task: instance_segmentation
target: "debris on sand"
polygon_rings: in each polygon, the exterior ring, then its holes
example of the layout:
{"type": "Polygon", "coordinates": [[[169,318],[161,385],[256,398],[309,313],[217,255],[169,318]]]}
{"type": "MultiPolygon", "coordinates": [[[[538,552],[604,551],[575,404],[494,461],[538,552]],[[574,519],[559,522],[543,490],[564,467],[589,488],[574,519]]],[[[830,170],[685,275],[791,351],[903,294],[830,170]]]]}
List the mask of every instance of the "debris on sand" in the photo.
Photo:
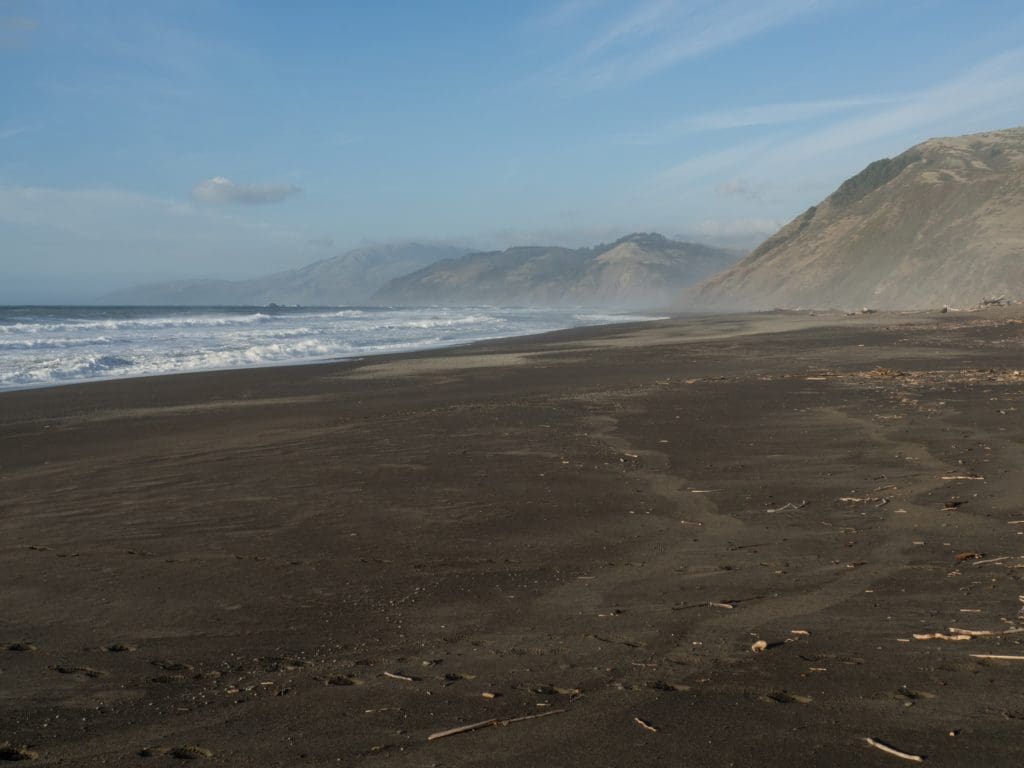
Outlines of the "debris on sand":
{"type": "Polygon", "coordinates": [[[506,719],[493,718],[433,733],[426,740],[431,741],[494,726],[506,726],[512,724],[541,718],[564,713],[569,710],[563,709],[554,709],[546,712],[506,719]]]}
{"type": "Polygon", "coordinates": [[[634,718],[634,722],[644,729],[648,731],[653,733],[657,733],[659,729],[653,725],[649,722],[637,716],[634,718]]]}
{"type": "Polygon", "coordinates": [[[961,563],[970,560],[980,559],[984,557],[984,553],[973,551],[959,553],[955,557],[956,562],[961,563]]]}
{"type": "Polygon", "coordinates": [[[972,635],[968,634],[949,634],[949,635],[941,633],[920,633],[912,635],[915,640],[932,640],[955,641],[968,641],[972,639],[972,635]]]}
{"type": "Polygon", "coordinates": [[[802,500],[798,505],[790,502],[780,507],[772,509],[765,509],[766,513],[772,514],[789,510],[797,510],[802,509],[808,505],[807,500],[802,500]]]}
{"type": "Polygon", "coordinates": [[[751,645],[751,651],[755,653],[762,653],[767,650],[769,646],[767,641],[762,639],[757,641],[751,645]]]}
{"type": "Polygon", "coordinates": [[[1024,655],[1012,655],[990,654],[970,654],[970,657],[985,660],[993,660],[1016,661],[1024,661],[1024,655]]]}
{"type": "Polygon", "coordinates": [[[24,746],[15,746],[7,742],[0,742],[0,761],[25,761],[38,759],[39,755],[35,752],[24,746]]]}
{"type": "Polygon", "coordinates": [[[865,740],[867,744],[881,751],[904,760],[915,762],[925,762],[923,756],[905,752],[888,745],[883,742],[868,736],[865,740]]]}
{"type": "Polygon", "coordinates": [[[393,679],[409,682],[417,682],[419,678],[399,673],[395,673],[387,671],[383,671],[383,676],[393,679]]]}

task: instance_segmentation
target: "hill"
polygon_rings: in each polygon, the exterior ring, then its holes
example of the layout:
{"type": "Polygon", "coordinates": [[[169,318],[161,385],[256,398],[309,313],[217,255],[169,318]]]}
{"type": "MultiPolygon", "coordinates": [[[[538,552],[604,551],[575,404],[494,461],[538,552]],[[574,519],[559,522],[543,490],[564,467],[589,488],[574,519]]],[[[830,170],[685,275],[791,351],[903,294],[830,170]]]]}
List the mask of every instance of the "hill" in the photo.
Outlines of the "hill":
{"type": "Polygon", "coordinates": [[[1002,131],[926,141],[896,157],[877,161],[844,183],[826,199],[794,219],[735,266],[705,282],[684,298],[682,306],[709,308],[768,308],[781,306],[910,308],[974,304],[989,296],[1024,297],[1024,127],[1002,131]]]}

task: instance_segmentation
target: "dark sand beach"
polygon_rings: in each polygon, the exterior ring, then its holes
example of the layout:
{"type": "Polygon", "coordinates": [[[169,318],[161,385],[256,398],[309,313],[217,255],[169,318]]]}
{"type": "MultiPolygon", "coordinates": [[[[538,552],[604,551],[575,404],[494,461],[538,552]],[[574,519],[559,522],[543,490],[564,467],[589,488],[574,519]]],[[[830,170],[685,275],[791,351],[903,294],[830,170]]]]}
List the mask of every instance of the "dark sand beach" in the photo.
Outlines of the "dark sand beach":
{"type": "Polygon", "coordinates": [[[886,766],[905,762],[868,744],[869,738],[937,766],[1020,766],[1024,756],[1024,545],[1024,311],[1004,307],[979,312],[857,315],[788,313],[689,319],[563,332],[449,350],[340,363],[107,382],[0,394],[0,744],[0,757],[36,756],[39,766],[164,765],[183,757],[224,766],[886,766]],[[431,733],[494,720],[484,727],[429,741],[431,733]]]}

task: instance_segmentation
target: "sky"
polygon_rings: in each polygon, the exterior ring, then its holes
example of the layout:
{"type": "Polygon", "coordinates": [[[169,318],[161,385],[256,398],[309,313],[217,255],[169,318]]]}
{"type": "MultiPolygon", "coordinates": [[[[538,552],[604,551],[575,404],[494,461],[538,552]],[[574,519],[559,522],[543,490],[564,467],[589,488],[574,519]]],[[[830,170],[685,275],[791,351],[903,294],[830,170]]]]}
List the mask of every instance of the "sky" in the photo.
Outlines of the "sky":
{"type": "Polygon", "coordinates": [[[869,163],[930,138],[1024,125],[1024,7],[1019,0],[590,0],[305,2],[0,0],[0,303],[88,301],[107,290],[153,280],[193,277],[240,278],[296,267],[370,243],[416,240],[485,249],[521,244],[593,245],[637,230],[750,247],[869,163]]]}

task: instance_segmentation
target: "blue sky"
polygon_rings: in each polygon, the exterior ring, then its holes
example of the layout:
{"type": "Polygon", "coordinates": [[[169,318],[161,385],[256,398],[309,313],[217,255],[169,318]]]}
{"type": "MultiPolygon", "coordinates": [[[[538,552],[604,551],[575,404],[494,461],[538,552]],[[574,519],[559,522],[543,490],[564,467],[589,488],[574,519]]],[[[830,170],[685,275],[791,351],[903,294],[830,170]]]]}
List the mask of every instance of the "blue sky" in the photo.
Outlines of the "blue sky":
{"type": "Polygon", "coordinates": [[[1018,0],[678,0],[514,2],[139,2],[0,0],[0,302],[86,300],[102,290],[147,280],[190,276],[239,277],[294,267],[370,242],[421,239],[485,248],[521,243],[590,244],[642,229],[718,242],[752,243],[816,201],[872,160],[897,153],[925,138],[1024,125],[1024,8],[1018,0]]]}

